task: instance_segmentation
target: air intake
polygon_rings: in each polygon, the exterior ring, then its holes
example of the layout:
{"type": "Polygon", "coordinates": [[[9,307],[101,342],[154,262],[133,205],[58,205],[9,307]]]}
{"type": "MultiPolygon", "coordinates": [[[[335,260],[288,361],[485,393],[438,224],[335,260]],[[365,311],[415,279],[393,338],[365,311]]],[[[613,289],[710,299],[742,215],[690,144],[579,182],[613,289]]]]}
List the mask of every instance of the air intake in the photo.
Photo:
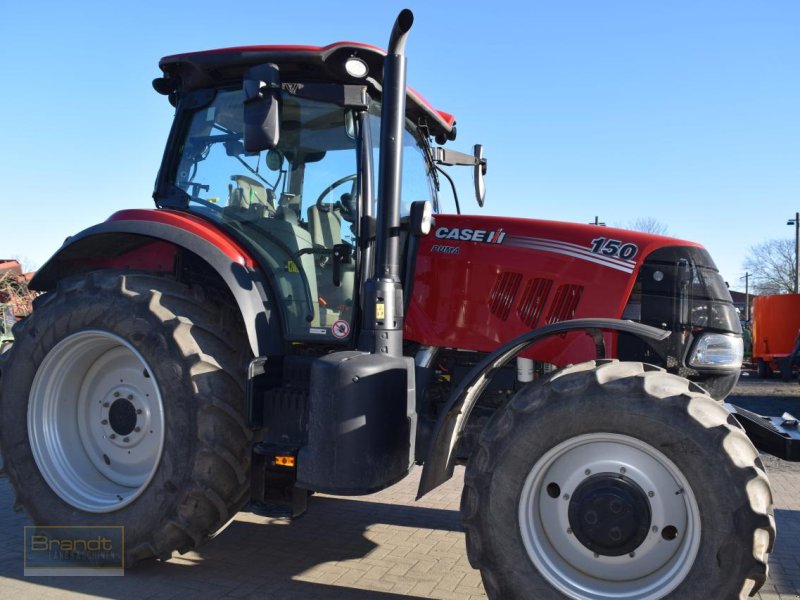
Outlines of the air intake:
{"type": "Polygon", "coordinates": [[[520,303],[517,309],[517,314],[521,321],[532,329],[536,328],[542,313],[553,284],[551,279],[536,278],[529,281],[522,296],[520,303]]]}
{"type": "Polygon", "coordinates": [[[583,290],[583,286],[569,284],[559,286],[556,291],[546,319],[546,324],[550,324],[561,321],[569,320],[574,318],[583,290]]]}
{"type": "Polygon", "coordinates": [[[491,291],[489,298],[489,306],[492,314],[505,321],[508,317],[515,298],[522,280],[522,275],[518,273],[508,272],[501,272],[498,276],[496,282],[491,291]]]}

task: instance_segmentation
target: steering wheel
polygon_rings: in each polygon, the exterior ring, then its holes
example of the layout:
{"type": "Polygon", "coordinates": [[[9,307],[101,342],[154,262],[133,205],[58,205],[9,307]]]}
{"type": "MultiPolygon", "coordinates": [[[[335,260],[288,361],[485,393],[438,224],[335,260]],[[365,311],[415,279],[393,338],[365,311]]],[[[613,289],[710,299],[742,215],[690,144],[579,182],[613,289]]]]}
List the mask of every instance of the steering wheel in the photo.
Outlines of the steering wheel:
{"type": "Polygon", "coordinates": [[[351,174],[335,181],[325,189],[323,191],[317,198],[316,203],[317,208],[321,211],[329,211],[336,203],[326,204],[323,201],[326,196],[330,194],[334,189],[348,182],[356,180],[358,174],[351,174]]]}

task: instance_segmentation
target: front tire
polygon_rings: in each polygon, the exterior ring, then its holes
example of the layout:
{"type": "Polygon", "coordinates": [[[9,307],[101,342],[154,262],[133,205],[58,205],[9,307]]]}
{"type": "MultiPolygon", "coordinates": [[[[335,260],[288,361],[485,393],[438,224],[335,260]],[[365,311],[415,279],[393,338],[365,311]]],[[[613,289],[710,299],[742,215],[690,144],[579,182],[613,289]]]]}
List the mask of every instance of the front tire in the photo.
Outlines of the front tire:
{"type": "Polygon", "coordinates": [[[639,600],[665,598],[695,600],[741,598],[759,589],[767,576],[767,557],[775,537],[771,489],[755,448],[725,409],[691,383],[647,364],[601,361],[569,367],[521,391],[493,417],[467,467],[462,505],[470,563],[480,570],[490,599],[557,598],[639,600]]]}
{"type": "Polygon", "coordinates": [[[60,282],[58,289],[39,298],[32,315],[15,328],[15,346],[0,361],[0,445],[7,472],[18,496],[16,505],[25,509],[37,525],[125,526],[126,567],[148,557],[168,558],[174,550],[185,551],[207,540],[228,523],[249,497],[250,432],[243,417],[247,343],[239,317],[201,292],[168,278],[103,270],[60,282]]]}

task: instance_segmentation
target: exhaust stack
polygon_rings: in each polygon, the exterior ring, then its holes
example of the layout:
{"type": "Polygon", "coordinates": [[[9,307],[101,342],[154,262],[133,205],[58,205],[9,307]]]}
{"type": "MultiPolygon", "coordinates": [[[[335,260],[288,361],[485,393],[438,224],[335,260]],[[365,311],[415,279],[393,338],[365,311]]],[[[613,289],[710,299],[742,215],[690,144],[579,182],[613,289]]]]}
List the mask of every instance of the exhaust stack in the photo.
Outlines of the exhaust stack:
{"type": "Polygon", "coordinates": [[[389,356],[402,356],[403,311],[403,291],[400,278],[400,248],[399,244],[402,159],[402,138],[405,122],[406,90],[406,59],[404,52],[407,35],[413,23],[413,13],[406,8],[398,15],[391,33],[387,54],[384,63],[377,220],[377,237],[374,276],[366,283],[364,293],[364,321],[358,349],[370,353],[389,356]]]}

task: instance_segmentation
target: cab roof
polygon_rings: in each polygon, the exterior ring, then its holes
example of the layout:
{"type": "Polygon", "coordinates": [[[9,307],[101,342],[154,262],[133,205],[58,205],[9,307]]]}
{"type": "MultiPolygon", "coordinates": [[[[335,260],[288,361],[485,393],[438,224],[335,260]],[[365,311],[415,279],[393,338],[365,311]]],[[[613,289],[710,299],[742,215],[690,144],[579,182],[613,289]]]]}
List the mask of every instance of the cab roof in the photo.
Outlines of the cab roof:
{"type": "MultiPolygon", "coordinates": [[[[161,58],[159,65],[165,77],[154,80],[153,85],[158,92],[166,94],[229,84],[238,84],[249,67],[265,63],[274,63],[279,66],[282,82],[334,82],[346,84],[366,85],[371,93],[380,95],[382,88],[384,50],[370,45],[353,42],[337,42],[326,46],[281,45],[243,46],[172,55],[161,58]],[[366,77],[359,78],[349,75],[345,69],[345,62],[353,57],[361,60],[367,67],[366,77]]],[[[407,116],[416,122],[422,121],[427,124],[430,134],[442,142],[446,139],[455,139],[455,118],[451,114],[434,109],[425,99],[411,88],[407,88],[407,116]]]]}

